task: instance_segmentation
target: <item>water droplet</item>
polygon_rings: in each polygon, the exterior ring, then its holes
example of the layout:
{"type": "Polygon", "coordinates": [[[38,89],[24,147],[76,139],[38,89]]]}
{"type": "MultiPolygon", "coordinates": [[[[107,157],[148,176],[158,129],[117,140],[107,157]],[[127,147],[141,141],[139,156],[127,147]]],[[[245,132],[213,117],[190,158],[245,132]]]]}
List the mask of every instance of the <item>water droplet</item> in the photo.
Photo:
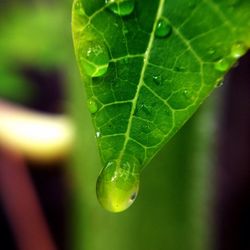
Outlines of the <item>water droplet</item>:
{"type": "Polygon", "coordinates": [[[150,107],[145,104],[141,104],[140,108],[138,109],[140,110],[146,114],[146,115],[150,115],[151,114],[150,109],[150,107]]]}
{"type": "Polygon", "coordinates": [[[135,4],[134,0],[106,0],[106,4],[108,4],[109,9],[116,14],[122,16],[126,16],[132,13],[134,9],[135,5],[135,4]]]}
{"type": "Polygon", "coordinates": [[[214,48],[210,48],[208,51],[209,56],[210,55],[214,55],[216,51],[215,50],[214,48]]]}
{"type": "Polygon", "coordinates": [[[245,44],[239,42],[239,43],[234,44],[231,49],[231,55],[230,53],[231,57],[232,57],[236,59],[237,59],[244,55],[247,50],[247,46],[246,48],[245,44]]]}
{"type": "Polygon", "coordinates": [[[186,70],[187,69],[183,66],[176,66],[175,65],[174,70],[178,72],[182,72],[186,70]]]}
{"type": "Polygon", "coordinates": [[[159,86],[159,84],[160,86],[162,82],[161,75],[153,75],[153,80],[155,84],[159,86]]]}
{"type": "Polygon", "coordinates": [[[192,104],[195,100],[196,96],[196,94],[194,91],[187,89],[183,89],[185,90],[179,90],[172,94],[168,100],[169,105],[173,108],[176,109],[182,109],[186,108],[192,104]]]}
{"type": "Polygon", "coordinates": [[[75,13],[80,16],[84,16],[84,11],[82,7],[82,4],[80,0],[76,0],[78,1],[75,1],[73,6],[74,8],[75,13]]]}
{"type": "Polygon", "coordinates": [[[126,162],[122,162],[119,160],[115,160],[109,162],[102,170],[98,178],[96,187],[97,197],[102,207],[111,212],[121,212],[127,209],[135,200],[137,196],[139,188],[139,166],[137,161],[126,162]]]}
{"type": "Polygon", "coordinates": [[[96,133],[96,138],[100,138],[101,137],[101,133],[102,132],[98,131],[96,133]]]}
{"type": "Polygon", "coordinates": [[[215,87],[217,88],[221,87],[224,83],[222,78],[221,78],[217,80],[216,83],[215,87]]]}
{"type": "Polygon", "coordinates": [[[160,18],[158,21],[155,33],[155,36],[161,38],[169,36],[172,30],[172,28],[170,24],[166,19],[160,18]]]}
{"type": "Polygon", "coordinates": [[[104,75],[107,71],[109,64],[110,57],[109,56],[108,50],[106,46],[103,42],[96,40],[92,40],[88,41],[84,41],[80,43],[79,48],[79,56],[80,66],[85,73],[92,77],[98,77],[104,75]]]}
{"type": "Polygon", "coordinates": [[[141,131],[145,133],[146,134],[150,133],[151,131],[152,133],[152,125],[151,127],[149,123],[145,123],[147,124],[143,124],[141,127],[141,131]]]}
{"type": "Polygon", "coordinates": [[[98,110],[98,106],[96,102],[93,98],[90,98],[87,103],[88,108],[91,114],[92,113],[93,114],[97,112],[98,110]]]}
{"type": "Polygon", "coordinates": [[[215,63],[215,69],[219,71],[224,72],[228,70],[229,70],[229,69],[231,65],[231,63],[229,59],[227,58],[223,58],[221,59],[215,63]]]}
{"type": "Polygon", "coordinates": [[[135,116],[146,115],[151,115],[151,107],[143,103],[139,104],[138,104],[133,115],[135,116]]]}

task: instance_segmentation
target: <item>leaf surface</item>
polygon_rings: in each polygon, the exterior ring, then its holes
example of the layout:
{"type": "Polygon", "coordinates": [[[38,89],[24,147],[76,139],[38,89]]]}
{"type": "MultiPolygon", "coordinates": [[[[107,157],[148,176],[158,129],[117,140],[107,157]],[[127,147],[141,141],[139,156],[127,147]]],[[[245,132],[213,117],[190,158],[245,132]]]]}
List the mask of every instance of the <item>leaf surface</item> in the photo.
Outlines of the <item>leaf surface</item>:
{"type": "Polygon", "coordinates": [[[123,16],[115,13],[104,0],[75,0],[73,8],[73,19],[72,24],[75,50],[83,81],[87,91],[89,108],[91,112],[95,128],[100,154],[104,164],[114,160],[121,161],[131,159],[138,161],[142,169],[150,160],[190,117],[204,100],[220,83],[224,75],[247,50],[250,46],[250,0],[244,0],[190,0],[134,0],[135,7],[132,13],[123,16]],[[98,48],[91,58],[91,46],[98,48]],[[99,47],[91,41],[103,44],[99,47]]]}

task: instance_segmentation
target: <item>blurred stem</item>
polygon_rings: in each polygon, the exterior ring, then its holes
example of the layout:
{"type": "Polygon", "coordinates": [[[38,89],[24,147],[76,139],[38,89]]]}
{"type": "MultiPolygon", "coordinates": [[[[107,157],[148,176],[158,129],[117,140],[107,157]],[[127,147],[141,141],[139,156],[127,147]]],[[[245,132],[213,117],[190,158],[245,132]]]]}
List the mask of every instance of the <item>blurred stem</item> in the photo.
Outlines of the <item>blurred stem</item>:
{"type": "Polygon", "coordinates": [[[18,249],[23,250],[55,250],[56,248],[49,231],[47,223],[42,211],[30,177],[23,158],[20,154],[6,148],[0,148],[0,197],[14,233],[18,249]]]}

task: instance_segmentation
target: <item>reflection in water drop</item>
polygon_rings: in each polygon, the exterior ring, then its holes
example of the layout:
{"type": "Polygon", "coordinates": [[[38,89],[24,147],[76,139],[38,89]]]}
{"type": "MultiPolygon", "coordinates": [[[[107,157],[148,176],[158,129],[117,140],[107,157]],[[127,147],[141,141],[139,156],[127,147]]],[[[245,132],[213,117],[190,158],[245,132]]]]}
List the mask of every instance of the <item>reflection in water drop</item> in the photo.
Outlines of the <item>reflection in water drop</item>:
{"type": "Polygon", "coordinates": [[[104,75],[107,71],[109,64],[110,57],[109,56],[108,50],[105,44],[102,42],[98,40],[92,40],[88,41],[81,41],[79,47],[79,56],[80,66],[83,71],[88,75],[92,77],[98,77],[104,75]]]}
{"type": "Polygon", "coordinates": [[[158,37],[162,38],[165,37],[169,36],[172,30],[172,28],[168,21],[166,19],[160,18],[162,19],[159,19],[156,27],[155,36],[158,37]]]}
{"type": "Polygon", "coordinates": [[[108,4],[109,9],[116,14],[122,16],[126,16],[132,13],[134,9],[135,5],[135,4],[134,0],[106,0],[106,4],[108,4]]]}
{"type": "Polygon", "coordinates": [[[133,201],[136,199],[137,195],[137,193],[135,192],[131,195],[130,200],[133,201]]]}

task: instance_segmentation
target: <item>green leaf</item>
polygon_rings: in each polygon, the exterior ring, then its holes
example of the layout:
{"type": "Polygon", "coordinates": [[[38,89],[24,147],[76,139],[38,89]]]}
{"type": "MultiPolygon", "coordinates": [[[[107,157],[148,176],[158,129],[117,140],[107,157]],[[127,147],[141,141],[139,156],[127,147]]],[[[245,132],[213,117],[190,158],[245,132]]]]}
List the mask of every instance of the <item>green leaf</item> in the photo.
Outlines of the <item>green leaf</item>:
{"type": "MultiPolygon", "coordinates": [[[[250,0],[222,0],[218,1],[206,0],[114,0],[110,1],[100,0],[75,0],[73,7],[73,33],[76,55],[89,100],[89,109],[92,115],[102,162],[106,166],[110,164],[117,167],[112,176],[122,175],[119,169],[128,169],[133,173],[133,178],[155,155],[162,147],[183,125],[191,116],[208,95],[219,85],[225,74],[247,50],[250,46],[250,0]]],[[[103,185],[99,185],[101,192],[100,196],[106,199],[100,203],[109,210],[116,210],[105,206],[106,200],[112,200],[112,208],[120,202],[120,192],[109,190],[111,179],[107,182],[107,174],[112,173],[105,167],[101,175],[101,181],[106,180],[103,185]]],[[[130,188],[119,185],[119,190],[124,189],[128,192],[134,192],[135,183],[131,181],[132,177],[126,176],[131,185],[130,188]]]]}

